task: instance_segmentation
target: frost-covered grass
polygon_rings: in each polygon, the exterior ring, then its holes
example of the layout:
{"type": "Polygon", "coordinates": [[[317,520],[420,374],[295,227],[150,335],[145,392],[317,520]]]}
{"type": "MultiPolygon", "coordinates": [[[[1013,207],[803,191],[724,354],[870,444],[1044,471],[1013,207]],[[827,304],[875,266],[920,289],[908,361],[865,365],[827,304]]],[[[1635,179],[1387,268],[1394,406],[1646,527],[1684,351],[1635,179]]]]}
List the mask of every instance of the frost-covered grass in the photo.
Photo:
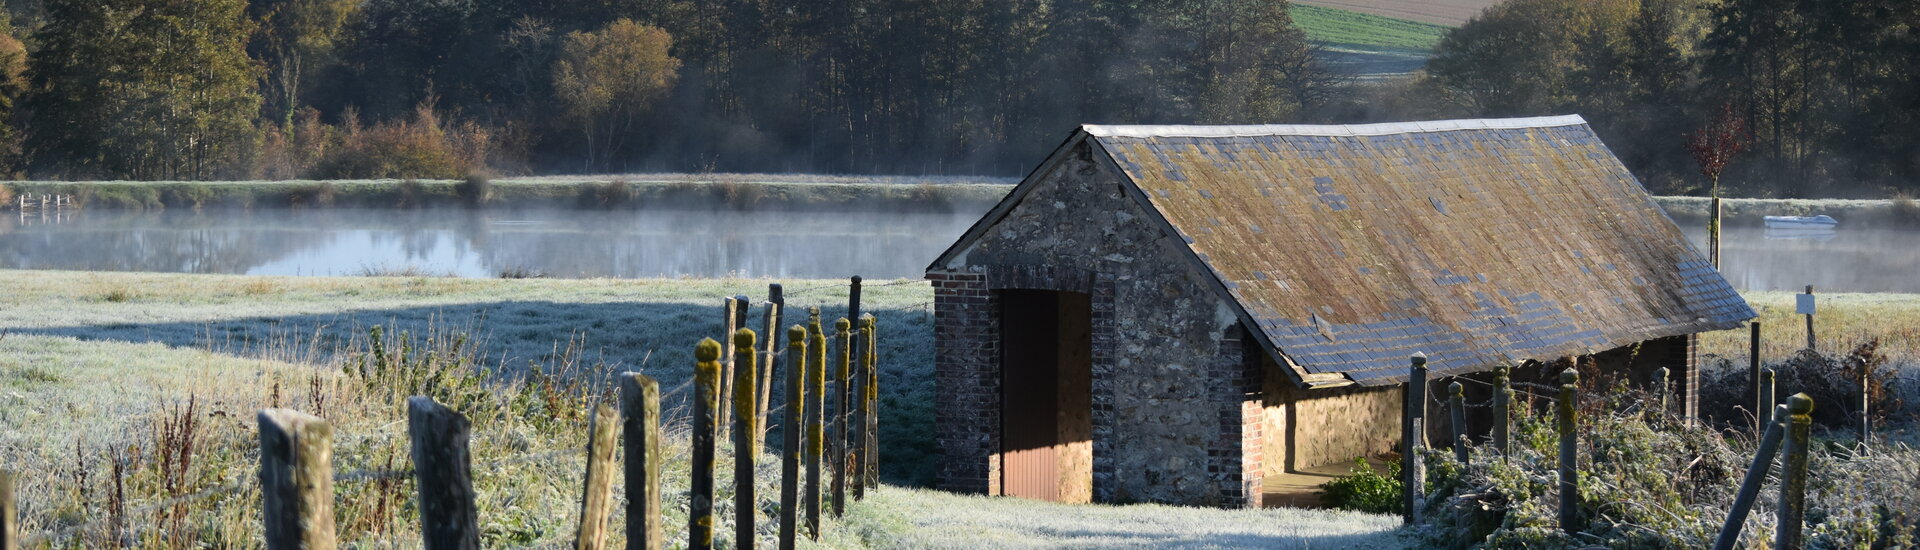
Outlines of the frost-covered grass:
{"type": "MultiPolygon", "coordinates": [[[[1920,368],[1920,294],[1860,293],[1818,294],[1818,310],[1815,321],[1816,346],[1823,351],[1842,353],[1863,342],[1877,338],[1881,343],[1881,350],[1895,366],[1905,369],[1920,368]]],[[[1763,328],[1761,359],[1767,362],[1783,361],[1805,346],[1805,318],[1795,312],[1795,292],[1751,291],[1741,294],[1756,311],[1763,328]]],[[[1750,333],[1745,328],[1702,334],[1700,352],[1731,359],[1740,366],[1748,362],[1750,333]]]]}
{"type": "Polygon", "coordinates": [[[1243,548],[1305,549],[1334,548],[1405,548],[1411,545],[1399,535],[1400,517],[1340,511],[1288,509],[1236,510],[1144,504],[1108,506],[1068,505],[1012,498],[959,495],[931,490],[888,487],[848,510],[847,526],[860,534],[873,548],[894,549],[1102,548],[1177,549],[1243,548]]]}
{"type": "MultiPolygon", "coordinates": [[[[388,336],[469,333],[503,381],[536,366],[576,365],[571,376],[592,382],[623,370],[645,371],[671,390],[688,380],[691,342],[720,332],[720,296],[740,294],[763,298],[768,281],[755,279],[499,280],[420,277],[268,277],[135,273],[0,271],[0,409],[0,462],[25,472],[22,509],[29,531],[40,533],[102,518],[102,477],[113,447],[150,441],[155,423],[192,396],[204,412],[208,442],[191,490],[243,483],[251,475],[252,411],[275,402],[304,409],[325,407],[344,435],[335,463],[341,471],[381,470],[390,455],[404,464],[402,409],[339,372],[340,351],[359,349],[370,327],[382,324],[388,336]],[[91,471],[92,494],[79,496],[80,470],[91,471]]],[[[854,509],[844,528],[832,528],[825,547],[1235,547],[1326,548],[1365,544],[1398,546],[1392,517],[1287,510],[1239,511],[1151,506],[1067,506],[890,487],[854,509]]],[[[544,545],[564,543],[577,511],[578,456],[585,427],[555,428],[544,420],[509,415],[476,431],[475,460],[490,463],[532,455],[553,458],[489,466],[481,506],[493,542],[544,545]]],[[[931,289],[921,281],[870,281],[863,294],[866,309],[880,317],[885,478],[894,485],[925,485],[933,481],[931,289]]],[[[1822,346],[1832,350],[1870,335],[1881,337],[1888,352],[1911,358],[1920,340],[1920,295],[1833,294],[1822,296],[1822,346]]],[[[203,541],[252,540],[258,496],[249,489],[208,499],[193,515],[203,541]]],[[[1790,293],[1748,294],[1770,328],[1769,358],[1793,352],[1798,328],[1790,293]]],[[[787,280],[790,307],[823,306],[828,320],[840,316],[846,299],[844,281],[787,280]]],[[[149,465],[131,478],[128,503],[135,509],[166,497],[149,465]]],[[[343,483],[341,501],[364,507],[407,489],[343,483]]],[[[1744,331],[1707,334],[1703,352],[1745,357],[1744,331]]],[[[412,546],[408,529],[390,526],[384,542],[412,546]]],[[[671,468],[685,469],[684,453],[674,451],[671,468]]]]}

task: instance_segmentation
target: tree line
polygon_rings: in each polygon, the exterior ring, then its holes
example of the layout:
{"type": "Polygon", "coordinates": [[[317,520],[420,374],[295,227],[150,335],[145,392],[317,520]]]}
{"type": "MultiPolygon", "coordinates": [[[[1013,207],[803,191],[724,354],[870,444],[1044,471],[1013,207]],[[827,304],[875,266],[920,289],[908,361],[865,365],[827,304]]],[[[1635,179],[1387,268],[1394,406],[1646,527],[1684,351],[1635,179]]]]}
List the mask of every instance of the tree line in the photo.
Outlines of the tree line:
{"type": "Polygon", "coordinates": [[[472,172],[746,171],[1019,175],[1080,123],[1331,123],[1565,113],[1584,114],[1637,174],[1659,192],[1696,192],[1708,183],[1686,153],[1685,138],[1725,110],[1742,117],[1750,148],[1726,167],[1726,188],[1752,195],[1872,194],[1914,189],[1920,166],[1920,84],[1909,75],[1920,62],[1920,3],[1898,0],[1507,0],[1447,35],[1422,73],[1407,78],[1357,79],[1334,70],[1291,20],[1282,0],[88,0],[8,0],[0,48],[0,170],[15,177],[163,179],[390,177],[457,177],[472,172]]]}

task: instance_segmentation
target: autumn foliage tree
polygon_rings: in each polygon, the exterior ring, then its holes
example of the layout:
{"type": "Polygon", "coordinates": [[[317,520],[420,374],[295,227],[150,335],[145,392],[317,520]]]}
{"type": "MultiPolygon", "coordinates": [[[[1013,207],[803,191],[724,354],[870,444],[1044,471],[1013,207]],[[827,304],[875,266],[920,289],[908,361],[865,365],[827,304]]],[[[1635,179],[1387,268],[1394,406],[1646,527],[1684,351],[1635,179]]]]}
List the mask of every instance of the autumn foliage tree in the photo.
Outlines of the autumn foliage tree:
{"type": "Polygon", "coordinates": [[[673,39],[664,30],[621,18],[599,31],[569,33],[554,69],[554,88],[569,117],[585,138],[587,169],[611,169],[613,159],[625,154],[640,121],[672,87],[678,76],[680,61],[669,54],[673,39]]]}
{"type": "Polygon", "coordinates": [[[1709,259],[1716,268],[1720,266],[1720,240],[1722,214],[1720,192],[1720,180],[1724,171],[1733,158],[1745,150],[1748,142],[1748,130],[1744,119],[1736,114],[1731,104],[1725,104],[1707,125],[1687,135],[1685,148],[1698,165],[1701,174],[1710,180],[1711,210],[1709,224],[1709,259]]]}

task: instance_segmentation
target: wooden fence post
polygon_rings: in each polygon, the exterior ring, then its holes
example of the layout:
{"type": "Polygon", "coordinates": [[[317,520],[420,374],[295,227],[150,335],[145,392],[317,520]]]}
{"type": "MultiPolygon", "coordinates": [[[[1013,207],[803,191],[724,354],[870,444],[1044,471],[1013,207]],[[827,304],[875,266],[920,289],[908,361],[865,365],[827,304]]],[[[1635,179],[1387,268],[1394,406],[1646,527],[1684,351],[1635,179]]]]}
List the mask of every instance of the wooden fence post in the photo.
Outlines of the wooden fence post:
{"type": "Polygon", "coordinates": [[[658,381],[648,376],[636,372],[621,375],[621,406],[624,419],[623,442],[625,485],[628,507],[626,526],[628,550],[658,550],[664,546],[662,519],[660,478],[663,446],[660,430],[660,395],[658,381]]]}
{"type": "Polygon", "coordinates": [[[1425,427],[1423,421],[1426,397],[1427,359],[1424,353],[1415,353],[1410,358],[1409,378],[1404,393],[1402,432],[1402,470],[1404,499],[1405,523],[1412,524],[1419,522],[1421,509],[1424,505],[1424,464],[1420,456],[1420,443],[1424,438],[1425,427]]]}
{"type": "Polygon", "coordinates": [[[1772,467],[1782,436],[1782,427],[1788,420],[1790,413],[1785,405],[1776,408],[1770,422],[1762,420],[1765,429],[1752,462],[1744,475],[1729,513],[1716,539],[1714,550],[1732,550],[1737,543],[1747,517],[1772,467]]]}
{"type": "Polygon", "coordinates": [[[1777,391],[1775,381],[1775,373],[1773,369],[1769,368],[1763,368],[1760,379],[1760,402],[1761,408],[1756,410],[1763,411],[1771,410],[1775,405],[1777,397],[1777,391]]]}
{"type": "Polygon", "coordinates": [[[1511,419],[1510,412],[1511,391],[1510,384],[1510,369],[1503,365],[1496,369],[1494,379],[1495,386],[1492,397],[1494,422],[1493,429],[1493,444],[1497,452],[1506,455],[1510,454],[1509,441],[1509,435],[1511,419]]]}
{"type": "Polygon", "coordinates": [[[871,315],[854,318],[857,324],[856,333],[852,336],[856,344],[851,348],[855,351],[852,386],[855,413],[852,419],[849,456],[853,457],[850,472],[853,499],[864,500],[868,443],[868,429],[870,404],[867,398],[870,365],[865,350],[867,337],[871,330],[869,323],[871,315]]]}
{"type": "Polygon", "coordinates": [[[20,542],[19,537],[17,506],[14,485],[14,473],[9,470],[0,470],[0,550],[17,550],[20,542]]]}
{"type": "Polygon", "coordinates": [[[579,522],[575,543],[576,550],[599,550],[605,548],[607,535],[606,531],[611,507],[613,459],[615,447],[619,444],[618,435],[621,424],[618,413],[604,403],[596,403],[589,418],[589,439],[587,449],[587,463],[579,522]]]}
{"type": "Polygon", "coordinates": [[[745,302],[726,296],[724,309],[725,319],[721,338],[722,354],[719,361],[721,368],[718,381],[715,424],[717,431],[717,437],[724,437],[728,435],[731,407],[727,405],[731,394],[731,383],[734,369],[733,360],[735,353],[733,336],[744,325],[739,322],[745,308],[745,302]]]}
{"type": "Polygon", "coordinates": [[[1470,454],[1468,448],[1469,437],[1466,427],[1466,419],[1464,407],[1464,387],[1460,382],[1456,381],[1448,385],[1450,417],[1453,437],[1453,445],[1456,459],[1463,464],[1470,463],[1470,454]]]}
{"type": "Polygon", "coordinates": [[[1750,402],[1753,406],[1752,414],[1754,418],[1755,433],[1760,434],[1766,430],[1766,415],[1770,414],[1770,409],[1765,407],[1765,400],[1761,398],[1760,380],[1762,364],[1761,355],[1761,323],[1755,320],[1750,327],[1750,343],[1749,382],[1750,402]]]}
{"type": "Polygon", "coordinates": [[[809,538],[815,541],[819,540],[821,520],[822,465],[825,443],[825,415],[826,343],[818,307],[810,309],[807,361],[808,365],[808,386],[805,405],[807,420],[805,451],[806,480],[803,497],[809,538]]]}
{"type": "Polygon", "coordinates": [[[866,416],[866,443],[865,466],[866,486],[871,489],[877,488],[879,482],[878,469],[879,460],[878,427],[878,395],[877,352],[877,318],[870,313],[863,316],[867,328],[865,352],[867,366],[865,370],[868,375],[866,386],[867,411],[866,416]]]}
{"type": "Polygon", "coordinates": [[[784,303],[780,284],[770,284],[768,305],[764,312],[765,332],[764,354],[766,358],[762,365],[758,384],[756,418],[758,429],[756,447],[764,445],[767,431],[771,428],[769,421],[769,412],[772,395],[776,386],[774,380],[776,365],[775,357],[779,352],[779,333],[784,303]]]}
{"type": "Polygon", "coordinates": [[[439,404],[428,396],[409,397],[409,429],[422,524],[421,535],[428,550],[454,549],[467,550],[479,548],[479,533],[471,479],[471,464],[468,443],[471,425],[465,416],[439,404]]]}
{"type": "Polygon", "coordinates": [[[802,448],[802,418],[812,412],[806,408],[807,398],[805,384],[807,379],[806,346],[807,333],[804,327],[795,324],[788,332],[785,359],[787,374],[783,420],[783,434],[779,546],[779,550],[792,550],[796,547],[798,510],[801,505],[800,490],[802,483],[800,467],[802,448]]]}
{"type": "Polygon", "coordinates": [[[261,462],[260,477],[263,508],[265,546],[270,549],[294,549],[323,550],[336,548],[335,518],[333,511],[332,432],[330,424],[323,419],[288,409],[263,409],[258,414],[261,462]]]}
{"type": "Polygon", "coordinates": [[[1654,391],[1657,397],[1658,411],[1663,415],[1669,411],[1670,380],[1671,370],[1667,367],[1661,367],[1655,371],[1654,391]]]}
{"type": "Polygon", "coordinates": [[[696,389],[693,411],[692,479],[690,485],[688,544],[689,550],[711,550],[714,540],[714,474],[716,425],[721,366],[719,361],[721,345],[712,339],[704,339],[696,345],[695,385],[696,389]]]}
{"type": "MultiPolygon", "coordinates": [[[[1811,350],[1816,350],[1816,343],[1814,321],[1814,315],[1810,309],[1805,313],[1806,333],[1806,349],[1811,350]]],[[[1811,302],[1815,293],[1813,285],[1806,285],[1805,290],[1806,299],[1811,302]]]]}
{"type": "Polygon", "coordinates": [[[19,537],[17,506],[14,485],[14,473],[9,470],[0,470],[0,550],[17,550],[20,542],[19,537]]]}
{"type": "Polygon", "coordinates": [[[1558,463],[1559,469],[1559,523],[1563,532],[1572,533],[1579,529],[1578,520],[1579,484],[1577,465],[1577,447],[1576,416],[1578,393],[1577,387],[1578,373],[1572,367],[1560,373],[1561,389],[1556,407],[1557,413],[1557,430],[1560,438],[1558,463]]]}
{"type": "Polygon", "coordinates": [[[1783,550],[1798,550],[1803,547],[1803,537],[1809,441],[1810,417],[1814,404],[1813,400],[1805,393],[1798,393],[1788,398],[1789,417],[1784,428],[1784,456],[1782,462],[1782,472],[1781,491],[1777,507],[1776,538],[1773,548],[1783,550]]]}
{"type": "Polygon", "coordinates": [[[846,317],[835,320],[837,352],[834,371],[836,401],[830,441],[833,446],[830,461],[833,470],[832,493],[832,509],[835,517],[843,517],[844,510],[850,449],[848,448],[849,428],[848,422],[850,399],[850,367],[852,339],[850,335],[851,323],[846,317]]]}
{"type": "Polygon", "coordinates": [[[734,383],[735,427],[734,431],[735,533],[734,549],[750,550],[755,547],[758,505],[756,494],[756,473],[758,433],[755,400],[758,350],[755,343],[756,333],[750,329],[742,328],[734,335],[736,354],[736,379],[734,383]]]}

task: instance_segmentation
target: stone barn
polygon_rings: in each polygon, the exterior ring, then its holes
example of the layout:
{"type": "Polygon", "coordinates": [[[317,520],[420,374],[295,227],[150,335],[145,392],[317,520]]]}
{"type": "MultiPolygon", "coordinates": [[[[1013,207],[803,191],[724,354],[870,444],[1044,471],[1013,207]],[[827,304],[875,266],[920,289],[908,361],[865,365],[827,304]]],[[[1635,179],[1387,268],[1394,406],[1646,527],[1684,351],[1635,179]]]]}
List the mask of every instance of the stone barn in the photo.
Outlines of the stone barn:
{"type": "Polygon", "coordinates": [[[1682,413],[1697,411],[1695,333],[1735,328],[1754,314],[1580,117],[1562,117],[1338,126],[1082,126],[927,269],[936,293],[937,438],[943,453],[942,484],[950,490],[1071,502],[1156,502],[1226,506],[1261,506],[1266,478],[1391,451],[1398,444],[1401,400],[1411,353],[1427,353],[1435,382],[1525,361],[1585,357],[1643,384],[1658,367],[1669,367],[1682,413]]]}

